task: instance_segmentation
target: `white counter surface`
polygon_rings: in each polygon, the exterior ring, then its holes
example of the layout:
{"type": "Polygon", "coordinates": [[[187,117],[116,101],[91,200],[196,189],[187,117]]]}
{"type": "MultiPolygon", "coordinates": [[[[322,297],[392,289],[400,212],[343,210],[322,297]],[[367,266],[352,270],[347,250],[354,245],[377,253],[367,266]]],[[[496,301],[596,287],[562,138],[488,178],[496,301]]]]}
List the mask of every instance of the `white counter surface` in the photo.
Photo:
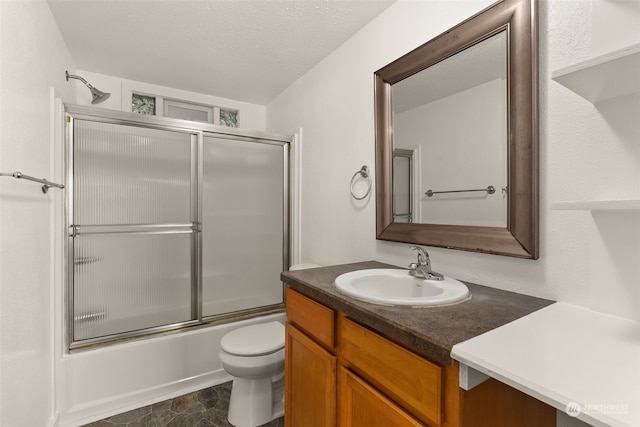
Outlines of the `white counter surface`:
{"type": "Polygon", "coordinates": [[[599,313],[582,307],[561,303],[555,303],[520,319],[454,346],[451,353],[453,359],[496,379],[563,411],[570,405],[570,415],[594,426],[613,426],[640,427],[640,322],[599,313]]]}

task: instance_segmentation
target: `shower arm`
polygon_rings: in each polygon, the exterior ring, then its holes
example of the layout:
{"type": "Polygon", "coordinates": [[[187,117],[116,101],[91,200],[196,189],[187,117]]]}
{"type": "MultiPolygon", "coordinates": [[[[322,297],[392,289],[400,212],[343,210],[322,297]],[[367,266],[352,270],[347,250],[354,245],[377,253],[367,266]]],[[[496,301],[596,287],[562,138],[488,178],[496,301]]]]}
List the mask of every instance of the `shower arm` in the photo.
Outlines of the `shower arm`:
{"type": "Polygon", "coordinates": [[[68,81],[70,79],[77,79],[79,80],[86,86],[90,89],[94,88],[87,80],[80,76],[76,75],[69,74],[68,71],[65,71],[66,80],[68,81]]]}
{"type": "Polygon", "coordinates": [[[85,79],[80,76],[76,75],[69,74],[68,71],[65,71],[65,77],[68,82],[70,78],[79,80],[90,90],[92,97],[92,104],[97,104],[105,101],[110,97],[110,93],[103,92],[93,86],[85,79]]]}

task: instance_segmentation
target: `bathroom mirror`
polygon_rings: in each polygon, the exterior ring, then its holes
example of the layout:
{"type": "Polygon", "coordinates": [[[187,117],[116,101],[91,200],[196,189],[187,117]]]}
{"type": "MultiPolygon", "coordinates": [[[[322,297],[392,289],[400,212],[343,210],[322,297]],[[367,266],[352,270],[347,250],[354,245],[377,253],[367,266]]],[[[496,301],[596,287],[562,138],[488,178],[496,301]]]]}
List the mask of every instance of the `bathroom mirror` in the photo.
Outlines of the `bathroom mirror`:
{"type": "Polygon", "coordinates": [[[376,158],[376,234],[379,239],[534,259],[538,259],[538,142],[537,99],[537,41],[535,0],[502,0],[375,72],[376,158]]]}

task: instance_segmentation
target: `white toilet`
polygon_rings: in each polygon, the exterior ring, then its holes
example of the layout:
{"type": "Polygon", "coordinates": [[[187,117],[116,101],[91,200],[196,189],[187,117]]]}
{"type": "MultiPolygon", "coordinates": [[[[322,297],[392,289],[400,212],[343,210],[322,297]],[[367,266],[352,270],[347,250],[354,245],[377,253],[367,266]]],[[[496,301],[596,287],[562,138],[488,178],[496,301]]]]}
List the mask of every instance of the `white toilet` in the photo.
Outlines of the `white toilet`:
{"type": "MultiPolygon", "coordinates": [[[[225,371],[234,377],[229,406],[228,419],[229,423],[236,427],[257,427],[284,415],[284,387],[285,329],[283,324],[276,321],[242,327],[225,334],[221,339],[219,356],[225,371]]],[[[306,263],[292,266],[289,270],[299,270],[320,267],[318,264],[306,263]]]]}
{"type": "Polygon", "coordinates": [[[255,427],[269,422],[282,416],[284,412],[284,357],[285,329],[283,324],[276,321],[242,327],[225,334],[221,340],[219,356],[225,371],[234,377],[233,381],[228,414],[228,421],[235,427],[255,427]]]}

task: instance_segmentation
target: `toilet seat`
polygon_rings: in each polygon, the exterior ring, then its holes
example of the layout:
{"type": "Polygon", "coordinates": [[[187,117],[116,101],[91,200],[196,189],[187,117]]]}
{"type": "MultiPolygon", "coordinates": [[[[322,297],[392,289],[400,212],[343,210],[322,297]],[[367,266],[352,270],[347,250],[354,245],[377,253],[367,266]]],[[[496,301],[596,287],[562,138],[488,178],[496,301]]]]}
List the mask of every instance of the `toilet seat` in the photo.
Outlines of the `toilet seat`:
{"type": "Polygon", "coordinates": [[[284,348],[285,340],[285,329],[283,324],[276,321],[266,323],[247,326],[239,328],[228,333],[221,339],[220,345],[222,350],[229,354],[237,356],[257,356],[264,355],[276,352],[284,348]]]}

